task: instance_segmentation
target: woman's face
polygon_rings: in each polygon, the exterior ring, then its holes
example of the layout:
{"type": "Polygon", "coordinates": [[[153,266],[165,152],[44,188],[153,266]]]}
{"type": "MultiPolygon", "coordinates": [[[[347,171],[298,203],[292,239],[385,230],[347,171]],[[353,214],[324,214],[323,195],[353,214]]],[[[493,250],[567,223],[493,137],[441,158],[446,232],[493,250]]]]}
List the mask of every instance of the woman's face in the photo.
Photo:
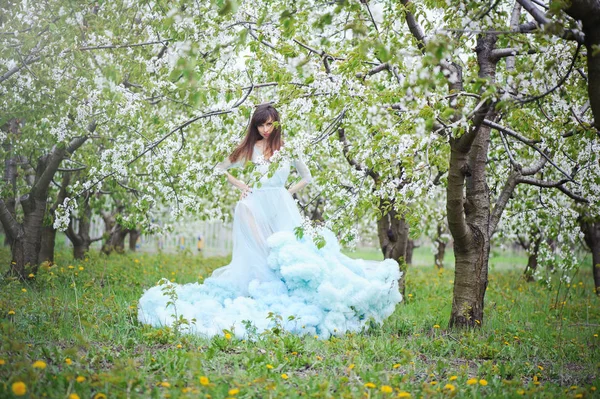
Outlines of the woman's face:
{"type": "Polygon", "coordinates": [[[270,117],[267,121],[262,124],[257,125],[257,128],[260,135],[265,139],[267,139],[274,129],[274,123],[273,121],[270,117]]]}

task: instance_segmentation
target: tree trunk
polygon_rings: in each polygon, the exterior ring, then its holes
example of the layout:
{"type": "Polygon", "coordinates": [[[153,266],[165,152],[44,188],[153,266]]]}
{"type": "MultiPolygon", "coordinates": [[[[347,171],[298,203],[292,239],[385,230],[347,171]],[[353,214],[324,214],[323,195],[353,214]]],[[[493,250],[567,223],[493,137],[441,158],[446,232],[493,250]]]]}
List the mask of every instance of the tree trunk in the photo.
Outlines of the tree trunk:
{"type": "Polygon", "coordinates": [[[86,254],[89,250],[91,243],[96,240],[90,239],[90,233],[92,212],[90,204],[90,195],[88,194],[84,199],[82,209],[82,217],[74,219],[76,218],[71,217],[66,233],[73,245],[73,257],[76,259],[84,259],[86,254]],[[75,224],[77,224],[77,230],[75,230],[75,224]]]}
{"type": "Polygon", "coordinates": [[[592,253],[592,269],[596,294],[600,296],[600,218],[593,218],[583,215],[579,217],[580,228],[584,234],[584,239],[587,245],[590,249],[592,253]]]}
{"type": "Polygon", "coordinates": [[[444,260],[446,247],[447,243],[441,238],[444,233],[444,227],[440,222],[437,227],[437,236],[435,240],[436,252],[434,256],[434,263],[437,269],[441,269],[444,268],[443,262],[444,260]]]}
{"type": "Polygon", "coordinates": [[[114,251],[118,253],[123,253],[124,251],[125,243],[124,245],[126,234],[127,236],[128,231],[127,229],[123,229],[123,227],[115,222],[113,222],[112,228],[107,239],[104,244],[101,250],[107,255],[114,251]]]}
{"type": "MultiPolygon", "coordinates": [[[[46,211],[49,186],[60,164],[65,157],[71,154],[84,144],[88,136],[74,138],[67,147],[55,145],[49,154],[40,157],[37,162],[34,182],[28,193],[22,196],[20,200],[24,215],[23,222],[19,223],[11,213],[9,203],[14,194],[7,198],[0,198],[0,220],[13,241],[11,247],[12,257],[10,274],[16,275],[25,280],[30,272],[36,274],[38,267],[38,259],[40,251],[44,218],[46,211]]],[[[91,123],[88,127],[91,133],[95,128],[95,123],[91,123]]]]}
{"type": "Polygon", "coordinates": [[[541,232],[535,239],[533,243],[533,248],[529,249],[532,251],[528,257],[528,262],[524,274],[526,281],[531,282],[535,281],[534,276],[537,269],[538,264],[538,260],[539,248],[542,241],[541,232]]]}
{"type": "Polygon", "coordinates": [[[52,225],[48,225],[43,227],[42,235],[41,246],[38,258],[38,262],[42,263],[47,261],[53,264],[54,260],[54,253],[55,245],[56,229],[54,229],[52,225]]]}
{"type": "Polygon", "coordinates": [[[600,46],[600,3],[596,0],[571,0],[569,6],[565,9],[566,13],[575,19],[582,21],[582,29],[585,35],[585,44],[587,51],[588,85],[588,94],[593,115],[595,128],[600,131],[600,52],[597,51],[597,47],[600,46]]]}
{"type": "Polygon", "coordinates": [[[21,234],[14,238],[11,248],[12,255],[11,268],[11,273],[25,279],[29,273],[37,273],[38,265],[38,261],[41,245],[43,225],[43,221],[46,208],[46,201],[30,197],[21,202],[24,212],[24,221],[20,230],[21,234]]]}
{"type": "Polygon", "coordinates": [[[406,255],[408,243],[408,236],[409,228],[405,218],[397,218],[397,214],[392,208],[378,220],[378,234],[380,245],[384,258],[396,260],[399,264],[402,275],[399,281],[399,289],[403,296],[405,292],[405,285],[407,268],[406,255]]]}
{"type": "MultiPolygon", "coordinates": [[[[490,128],[482,124],[484,119],[495,120],[492,103],[488,100],[475,114],[470,129],[460,137],[450,139],[451,150],[447,191],[447,213],[449,229],[454,240],[455,272],[453,299],[449,327],[479,327],[483,322],[484,299],[488,281],[488,266],[490,247],[490,199],[486,176],[486,167],[490,136],[490,128]]],[[[493,34],[478,35],[476,51],[479,67],[479,76],[494,81],[496,65],[491,53],[498,38],[493,34]]]]}
{"type": "Polygon", "coordinates": [[[408,239],[407,244],[407,246],[405,258],[407,265],[412,265],[413,254],[416,247],[414,240],[410,239],[408,239]]]}
{"type": "Polygon", "coordinates": [[[129,237],[129,247],[130,251],[135,252],[136,250],[136,246],[138,238],[141,236],[141,231],[137,229],[130,229],[129,231],[128,229],[129,237]]]}
{"type": "Polygon", "coordinates": [[[434,258],[436,268],[439,269],[443,269],[444,267],[444,263],[443,265],[445,254],[446,244],[447,243],[441,240],[435,242],[437,242],[437,251],[435,255],[435,260],[434,258]]]}

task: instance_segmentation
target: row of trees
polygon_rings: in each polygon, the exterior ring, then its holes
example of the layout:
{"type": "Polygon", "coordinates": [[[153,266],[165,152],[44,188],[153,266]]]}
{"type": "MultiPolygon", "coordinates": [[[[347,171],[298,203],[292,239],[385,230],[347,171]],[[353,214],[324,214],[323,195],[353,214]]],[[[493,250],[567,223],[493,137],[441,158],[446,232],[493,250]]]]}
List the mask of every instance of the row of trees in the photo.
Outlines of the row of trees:
{"type": "MultiPolygon", "coordinates": [[[[157,210],[169,205],[172,217],[227,218],[236,196],[213,169],[237,144],[255,104],[273,101],[282,113],[287,146],[277,157],[305,155],[316,181],[299,199],[307,215],[338,231],[343,241],[352,243],[366,227],[376,225],[382,253],[405,264],[411,237],[428,234],[442,252],[448,230],[453,238],[456,274],[450,326],[478,326],[482,324],[491,240],[520,241],[534,257],[564,273],[578,264],[571,249],[584,240],[593,252],[593,265],[600,264],[600,150],[598,130],[600,126],[600,3],[574,0],[569,5],[529,0],[469,1],[342,1],[330,2],[270,0],[261,5],[231,0],[135,3],[126,0],[92,5],[65,4],[58,0],[37,4],[10,0],[1,6],[0,121],[4,169],[0,200],[0,220],[12,246],[12,273],[24,277],[39,264],[41,248],[52,248],[54,228],[65,229],[81,255],[90,247],[88,220],[92,212],[103,213],[112,234],[104,249],[121,245],[127,231],[157,232],[157,210]]],[[[600,287],[600,268],[594,268],[596,287],[600,287]]]]}

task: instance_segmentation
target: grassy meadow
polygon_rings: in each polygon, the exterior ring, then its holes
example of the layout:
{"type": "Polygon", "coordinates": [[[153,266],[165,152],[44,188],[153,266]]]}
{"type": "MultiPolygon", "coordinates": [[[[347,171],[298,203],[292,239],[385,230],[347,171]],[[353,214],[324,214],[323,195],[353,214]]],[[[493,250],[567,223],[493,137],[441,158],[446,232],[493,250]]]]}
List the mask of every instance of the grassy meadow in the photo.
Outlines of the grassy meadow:
{"type": "MultiPolygon", "coordinates": [[[[494,254],[491,261],[490,280],[486,297],[486,317],[481,329],[474,331],[449,331],[447,325],[452,299],[453,270],[435,270],[429,249],[417,248],[414,267],[409,268],[405,301],[381,327],[375,326],[363,333],[322,340],[309,336],[299,337],[273,329],[254,342],[236,339],[226,334],[209,340],[189,335],[180,335],[168,328],[158,329],[138,324],[136,303],[143,291],[164,276],[179,283],[195,282],[208,276],[211,270],[228,262],[228,258],[206,258],[189,254],[168,254],[128,253],[107,258],[94,251],[84,261],[73,261],[68,250],[59,251],[55,265],[45,265],[25,282],[5,278],[0,281],[0,398],[24,397],[33,398],[283,398],[306,397],[331,398],[382,398],[495,397],[586,398],[598,396],[600,357],[600,299],[595,296],[588,259],[569,285],[555,284],[552,291],[538,283],[526,283],[521,277],[525,258],[494,254]]],[[[7,247],[0,249],[0,272],[4,275],[11,258],[7,247]]],[[[351,255],[377,258],[377,251],[362,251],[351,255]]]]}

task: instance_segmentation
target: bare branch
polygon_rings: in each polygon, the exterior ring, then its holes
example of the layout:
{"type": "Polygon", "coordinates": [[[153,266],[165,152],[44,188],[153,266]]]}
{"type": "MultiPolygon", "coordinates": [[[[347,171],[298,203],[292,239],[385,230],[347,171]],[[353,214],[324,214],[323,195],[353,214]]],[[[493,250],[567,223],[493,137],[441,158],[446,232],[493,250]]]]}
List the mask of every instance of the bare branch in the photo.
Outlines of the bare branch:
{"type": "Polygon", "coordinates": [[[518,55],[525,55],[536,54],[540,52],[536,50],[529,50],[525,51],[519,50],[515,48],[503,48],[501,49],[496,49],[492,50],[492,57],[498,60],[499,59],[507,57],[512,57],[518,55]]]}
{"type": "Polygon", "coordinates": [[[573,193],[569,190],[562,186],[570,180],[564,179],[557,181],[545,181],[529,177],[521,177],[518,179],[519,183],[523,183],[532,185],[544,188],[550,188],[554,187],[558,189],[564,193],[571,198],[578,202],[588,203],[589,201],[583,197],[573,193]]]}
{"type": "Polygon", "coordinates": [[[173,38],[169,39],[163,39],[156,41],[128,44],[114,44],[95,46],[89,46],[79,47],[78,50],[81,51],[99,50],[104,49],[118,49],[136,47],[158,44],[162,44],[164,45],[170,41],[176,40],[173,38]]]}
{"type": "Polygon", "coordinates": [[[536,146],[535,144],[541,142],[527,139],[521,135],[492,121],[486,120],[482,123],[490,127],[503,132],[517,139],[532,148],[545,158],[553,166],[566,177],[567,177],[568,181],[575,181],[572,177],[549,158],[547,154],[536,146]]]}
{"type": "Polygon", "coordinates": [[[550,94],[563,85],[566,80],[570,75],[576,62],[581,46],[579,42],[571,63],[566,74],[559,81],[555,86],[546,92],[542,94],[533,97],[517,100],[523,104],[530,102],[535,101],[546,96],[550,94]]]}
{"type": "Polygon", "coordinates": [[[547,162],[547,160],[545,157],[541,157],[539,161],[537,163],[533,164],[529,167],[525,168],[522,169],[521,174],[524,176],[528,176],[533,175],[537,173],[544,167],[547,162]]]}
{"type": "MultiPolygon", "coordinates": [[[[519,22],[521,11],[521,6],[516,0],[511,15],[510,25],[511,31],[518,31],[519,22]]],[[[506,60],[506,67],[507,71],[514,70],[515,64],[515,56],[509,56],[506,60]]]]}
{"type": "Polygon", "coordinates": [[[415,16],[409,10],[409,3],[411,3],[411,0],[401,0],[401,2],[404,6],[405,14],[405,18],[409,29],[411,33],[415,38],[417,42],[417,48],[422,52],[420,53],[425,54],[425,50],[426,40],[425,36],[421,27],[416,20],[415,16]]]}
{"type": "Polygon", "coordinates": [[[350,145],[345,134],[344,128],[340,128],[338,131],[338,136],[339,140],[343,143],[343,153],[349,164],[359,171],[363,171],[373,179],[376,183],[379,182],[380,176],[375,172],[371,169],[359,163],[349,155],[349,149],[350,145]]]}
{"type": "Polygon", "coordinates": [[[485,119],[482,123],[492,128],[507,134],[507,135],[511,136],[528,145],[532,145],[543,142],[541,140],[537,140],[529,139],[510,129],[500,125],[492,121],[485,119]]]}

